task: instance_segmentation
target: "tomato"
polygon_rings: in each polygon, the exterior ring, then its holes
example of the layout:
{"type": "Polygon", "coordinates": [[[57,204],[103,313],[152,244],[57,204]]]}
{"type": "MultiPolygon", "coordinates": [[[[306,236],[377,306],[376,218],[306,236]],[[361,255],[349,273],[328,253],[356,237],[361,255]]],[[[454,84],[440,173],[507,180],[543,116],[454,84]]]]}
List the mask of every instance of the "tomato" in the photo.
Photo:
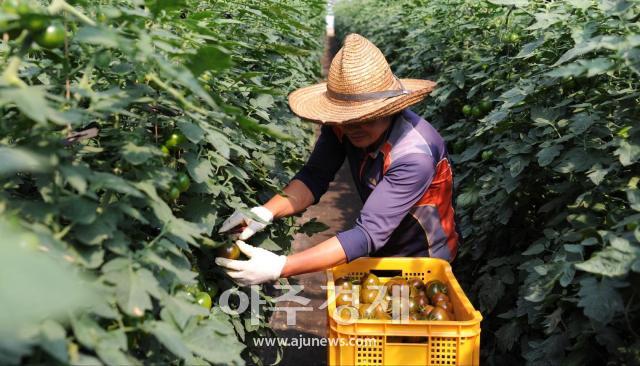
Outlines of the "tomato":
{"type": "Polygon", "coordinates": [[[468,105],[464,105],[462,109],[462,113],[466,116],[471,116],[472,112],[472,106],[468,105]]]}
{"type": "Polygon", "coordinates": [[[416,277],[411,277],[407,282],[413,293],[416,293],[423,289],[424,289],[424,284],[421,279],[416,277]]]}
{"type": "Polygon", "coordinates": [[[429,313],[428,318],[428,320],[444,321],[451,320],[451,317],[449,313],[445,310],[441,308],[437,307],[436,307],[429,313]]]}
{"type": "Polygon", "coordinates": [[[346,277],[343,277],[336,279],[334,283],[336,291],[336,292],[341,291],[343,292],[351,290],[353,286],[352,282],[347,278],[346,277]]]}
{"type": "Polygon", "coordinates": [[[472,116],[477,118],[482,116],[482,111],[479,106],[473,106],[471,112],[471,114],[472,116]]]}
{"type": "Polygon", "coordinates": [[[363,288],[376,288],[380,285],[380,281],[376,275],[370,273],[365,275],[361,279],[360,283],[363,288]]]}
{"type": "Polygon", "coordinates": [[[376,307],[372,305],[369,303],[359,304],[359,318],[362,319],[375,319],[376,313],[376,307]]]}
{"type": "Polygon", "coordinates": [[[164,145],[162,145],[161,149],[161,153],[162,152],[164,156],[168,156],[170,155],[170,151],[168,147],[164,145]]]}
{"type": "Polygon", "coordinates": [[[430,300],[431,300],[431,302],[435,304],[436,303],[440,301],[444,301],[448,302],[450,301],[449,297],[445,293],[439,292],[433,295],[430,300]]]}
{"type": "Polygon", "coordinates": [[[195,294],[195,299],[197,304],[208,310],[211,309],[212,304],[212,300],[209,294],[205,292],[199,292],[195,294]]]}
{"type": "Polygon", "coordinates": [[[168,201],[175,201],[179,198],[180,194],[180,190],[177,188],[179,187],[171,186],[169,190],[166,193],[166,197],[168,201]]]}
{"type": "Polygon", "coordinates": [[[176,184],[180,191],[180,192],[184,192],[188,190],[190,186],[190,180],[188,176],[184,173],[178,173],[176,180],[176,184]]]}
{"type": "Polygon", "coordinates": [[[427,289],[426,291],[427,297],[431,300],[435,294],[440,293],[448,294],[448,290],[445,284],[438,280],[433,280],[435,281],[430,281],[427,285],[427,289]]]}
{"type": "Polygon", "coordinates": [[[479,106],[480,110],[484,113],[486,113],[492,110],[493,108],[492,104],[491,102],[487,100],[482,100],[484,101],[481,101],[479,106]]]}
{"type": "Polygon", "coordinates": [[[427,305],[422,309],[421,313],[424,319],[428,319],[429,317],[429,315],[434,308],[435,307],[431,305],[427,305]]]}
{"type": "Polygon", "coordinates": [[[216,252],[216,256],[234,260],[237,260],[240,256],[240,250],[236,243],[232,243],[218,248],[216,252]]]}
{"type": "Polygon", "coordinates": [[[23,20],[23,26],[29,30],[30,32],[37,33],[45,29],[49,24],[48,19],[44,16],[37,14],[32,14],[28,16],[23,20]]]}
{"type": "Polygon", "coordinates": [[[429,301],[428,298],[424,292],[421,292],[421,293],[414,295],[412,298],[419,310],[425,309],[424,308],[429,305],[429,301]]]}
{"type": "Polygon", "coordinates": [[[491,159],[493,156],[493,151],[489,150],[484,150],[481,155],[481,159],[484,161],[491,159]]]}
{"type": "Polygon", "coordinates": [[[184,135],[178,132],[173,132],[170,136],[165,142],[165,146],[171,149],[175,148],[181,145],[186,142],[186,139],[184,135]]]}
{"type": "Polygon", "coordinates": [[[66,33],[64,26],[58,22],[54,22],[47,26],[45,30],[40,33],[36,34],[34,38],[36,42],[39,45],[44,48],[51,49],[62,47],[64,44],[66,33]]]}
{"type": "Polygon", "coordinates": [[[443,301],[437,301],[434,303],[435,307],[444,309],[446,311],[450,314],[454,313],[453,312],[453,306],[451,302],[442,300],[443,301]]]}
{"type": "Polygon", "coordinates": [[[359,315],[359,310],[352,306],[345,306],[341,308],[340,308],[338,312],[338,316],[341,320],[346,321],[348,321],[357,320],[359,315]]]}
{"type": "Polygon", "coordinates": [[[405,291],[410,292],[410,290],[409,286],[407,282],[403,277],[397,276],[392,278],[384,285],[387,287],[389,294],[394,295],[394,288],[399,288],[396,290],[398,295],[402,295],[402,292],[405,291]]]}
{"type": "Polygon", "coordinates": [[[348,305],[350,306],[354,304],[354,299],[351,293],[343,293],[336,296],[335,303],[336,307],[338,307],[348,305]]]}
{"type": "Polygon", "coordinates": [[[512,43],[516,43],[520,40],[520,36],[517,33],[513,32],[508,35],[508,42],[512,43]]]}
{"type": "Polygon", "coordinates": [[[374,303],[377,298],[378,298],[379,290],[378,290],[371,288],[362,288],[360,291],[360,302],[363,303],[370,304],[374,303]]]}

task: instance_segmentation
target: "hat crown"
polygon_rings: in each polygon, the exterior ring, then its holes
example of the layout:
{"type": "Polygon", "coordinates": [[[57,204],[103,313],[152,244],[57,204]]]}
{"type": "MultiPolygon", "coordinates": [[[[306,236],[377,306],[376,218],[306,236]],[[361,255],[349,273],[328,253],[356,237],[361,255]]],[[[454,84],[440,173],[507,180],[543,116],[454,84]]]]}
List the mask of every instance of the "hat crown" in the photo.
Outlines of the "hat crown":
{"type": "Polygon", "coordinates": [[[348,35],[345,39],[343,47],[339,50],[333,59],[330,67],[327,84],[327,88],[334,93],[347,94],[359,94],[399,89],[401,86],[395,78],[386,59],[382,53],[375,45],[365,38],[358,34],[353,33],[348,35]]]}

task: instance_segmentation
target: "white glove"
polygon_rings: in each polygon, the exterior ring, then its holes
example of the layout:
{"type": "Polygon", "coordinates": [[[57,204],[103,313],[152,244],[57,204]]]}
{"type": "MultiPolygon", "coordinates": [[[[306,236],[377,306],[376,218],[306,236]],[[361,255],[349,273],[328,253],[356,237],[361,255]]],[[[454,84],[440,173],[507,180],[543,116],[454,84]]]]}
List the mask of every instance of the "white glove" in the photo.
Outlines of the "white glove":
{"type": "Polygon", "coordinates": [[[252,236],[257,232],[261,231],[271,223],[273,219],[273,214],[266,208],[262,206],[258,206],[249,210],[264,222],[254,220],[237,209],[231,216],[224,221],[219,231],[219,233],[225,232],[239,225],[246,226],[237,239],[246,240],[252,236]]]}
{"type": "Polygon", "coordinates": [[[285,255],[278,255],[262,248],[252,246],[247,244],[240,240],[235,241],[240,250],[250,259],[245,261],[235,260],[219,257],[214,260],[216,264],[226,268],[226,273],[240,286],[254,285],[277,280],[281,274],[287,259],[285,255]]]}

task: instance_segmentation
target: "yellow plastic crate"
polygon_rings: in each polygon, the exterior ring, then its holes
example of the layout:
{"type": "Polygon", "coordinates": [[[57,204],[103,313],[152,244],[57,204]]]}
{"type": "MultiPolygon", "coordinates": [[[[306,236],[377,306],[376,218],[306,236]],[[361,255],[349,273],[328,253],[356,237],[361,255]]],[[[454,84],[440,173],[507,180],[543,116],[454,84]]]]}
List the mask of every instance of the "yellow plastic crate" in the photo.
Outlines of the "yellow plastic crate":
{"type": "Polygon", "coordinates": [[[327,292],[328,300],[328,335],[330,339],[328,357],[328,365],[479,365],[481,315],[471,304],[453,274],[449,263],[441,259],[389,257],[390,258],[360,258],[350,263],[335,267],[327,271],[328,285],[327,292]],[[371,270],[384,282],[396,275],[406,278],[417,277],[425,282],[436,279],[448,285],[449,296],[454,308],[455,321],[413,321],[403,323],[399,320],[358,320],[350,324],[342,324],[333,317],[335,310],[335,292],[334,279],[346,276],[356,280],[371,270]],[[363,344],[374,340],[375,344],[363,344]]]}

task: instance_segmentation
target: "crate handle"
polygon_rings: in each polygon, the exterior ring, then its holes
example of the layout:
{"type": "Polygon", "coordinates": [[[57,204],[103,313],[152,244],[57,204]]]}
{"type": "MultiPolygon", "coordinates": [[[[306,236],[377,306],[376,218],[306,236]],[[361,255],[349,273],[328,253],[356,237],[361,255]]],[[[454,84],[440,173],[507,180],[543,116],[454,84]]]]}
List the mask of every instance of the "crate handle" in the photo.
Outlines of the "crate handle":
{"type": "Polygon", "coordinates": [[[389,277],[402,276],[403,272],[402,270],[387,270],[375,269],[371,269],[369,272],[377,276],[378,277],[389,277]]]}

